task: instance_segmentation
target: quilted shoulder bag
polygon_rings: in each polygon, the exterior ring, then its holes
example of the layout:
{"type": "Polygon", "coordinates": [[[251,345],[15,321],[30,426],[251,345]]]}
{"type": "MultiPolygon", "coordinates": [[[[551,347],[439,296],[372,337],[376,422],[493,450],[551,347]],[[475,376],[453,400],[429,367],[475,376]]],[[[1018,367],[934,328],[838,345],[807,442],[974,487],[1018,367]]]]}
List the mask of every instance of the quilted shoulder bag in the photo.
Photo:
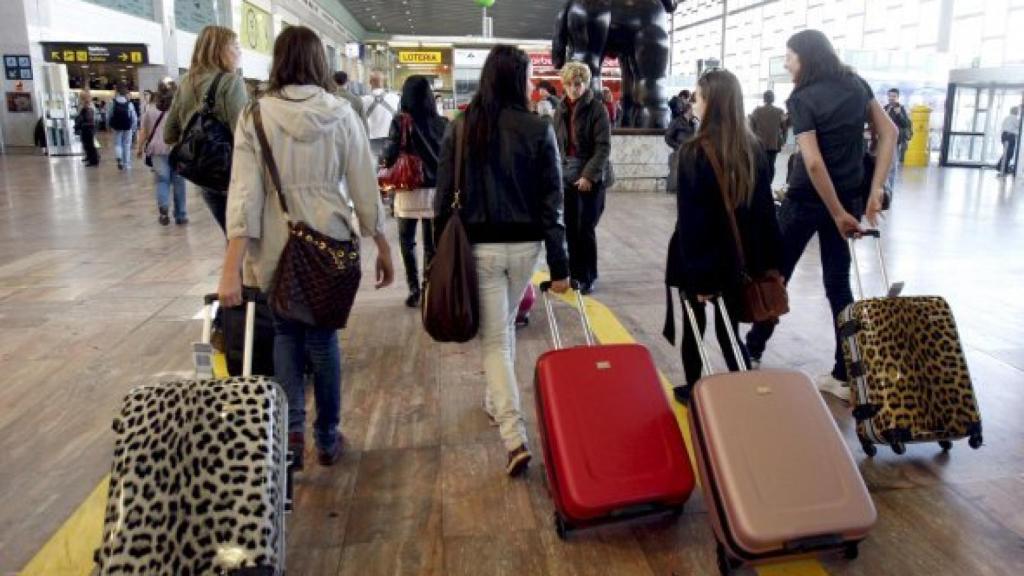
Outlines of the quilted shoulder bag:
{"type": "Polygon", "coordinates": [[[345,327],[360,283],[361,271],[358,239],[354,234],[349,241],[338,240],[317,231],[305,223],[291,219],[278,170],[263,126],[258,100],[252,106],[255,130],[260,144],[261,155],[283,213],[288,221],[289,236],[283,250],[270,288],[269,303],[276,316],[318,327],[340,329],[345,327]]]}
{"type": "Polygon", "coordinates": [[[386,190],[411,191],[422,187],[424,179],[423,172],[423,164],[421,158],[411,150],[414,125],[412,116],[406,112],[399,115],[400,131],[400,151],[397,159],[391,167],[382,167],[378,172],[378,182],[380,188],[386,190]]]}
{"type": "Polygon", "coordinates": [[[717,155],[710,143],[704,142],[702,146],[713,168],[721,195],[734,242],[741,283],[741,299],[742,307],[738,320],[747,323],[775,320],[789,311],[787,290],[781,274],[776,270],[768,270],[753,276],[746,265],[743,246],[735,215],[735,209],[731,204],[726,188],[727,182],[717,155]]]}

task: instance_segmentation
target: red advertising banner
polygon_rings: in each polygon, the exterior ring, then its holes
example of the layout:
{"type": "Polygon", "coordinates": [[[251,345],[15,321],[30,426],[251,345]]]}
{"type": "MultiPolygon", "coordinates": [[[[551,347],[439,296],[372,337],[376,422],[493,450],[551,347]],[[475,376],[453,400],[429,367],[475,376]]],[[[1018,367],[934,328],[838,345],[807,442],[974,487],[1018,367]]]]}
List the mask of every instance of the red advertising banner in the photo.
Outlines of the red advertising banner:
{"type": "MultiPolygon", "coordinates": [[[[553,77],[559,75],[553,65],[550,52],[530,52],[529,55],[533,68],[533,77],[553,77]]],[[[621,73],[620,64],[618,58],[606,58],[603,63],[602,70],[602,78],[621,78],[621,73]]]]}

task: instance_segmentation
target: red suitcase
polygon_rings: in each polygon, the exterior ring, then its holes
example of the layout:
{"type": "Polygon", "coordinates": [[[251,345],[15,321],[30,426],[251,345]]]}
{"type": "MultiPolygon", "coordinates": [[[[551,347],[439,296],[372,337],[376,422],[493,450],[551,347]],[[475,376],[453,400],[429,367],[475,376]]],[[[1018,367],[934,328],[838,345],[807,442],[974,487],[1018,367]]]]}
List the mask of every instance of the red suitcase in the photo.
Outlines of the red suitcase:
{"type": "MultiPolygon", "coordinates": [[[[712,375],[703,344],[698,343],[705,375],[695,386],[690,400],[690,424],[705,501],[716,538],[719,569],[723,576],[744,564],[758,564],[822,552],[841,551],[850,560],[857,556],[859,542],[866,538],[877,518],[876,510],[852,455],[818,391],[805,373],[788,370],[761,370],[712,375]]],[[[696,323],[688,301],[684,306],[694,331],[696,323]]],[[[740,353],[734,333],[728,330],[735,355],[740,353]]]]}
{"type": "Polygon", "coordinates": [[[535,385],[538,419],[544,453],[548,486],[556,507],[555,524],[559,536],[564,539],[569,530],[658,513],[680,514],[695,485],[695,477],[679,427],[649,352],[639,344],[594,346],[582,297],[576,292],[577,303],[588,345],[563,349],[547,291],[548,282],[540,287],[556,349],[542,354],[536,364],[535,385]]]}

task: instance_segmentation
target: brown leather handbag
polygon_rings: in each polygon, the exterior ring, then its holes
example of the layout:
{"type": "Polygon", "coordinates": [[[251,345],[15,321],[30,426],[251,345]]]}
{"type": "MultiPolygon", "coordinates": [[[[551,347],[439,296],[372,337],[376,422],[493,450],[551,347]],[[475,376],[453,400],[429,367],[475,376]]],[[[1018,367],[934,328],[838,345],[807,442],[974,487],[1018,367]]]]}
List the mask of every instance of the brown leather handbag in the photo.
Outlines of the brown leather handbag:
{"type": "Polygon", "coordinates": [[[789,311],[787,291],[783,277],[778,270],[770,269],[752,277],[746,265],[743,246],[735,215],[735,208],[731,205],[726,189],[726,181],[721,165],[713,148],[705,141],[702,146],[713,168],[726,212],[735,246],[738,268],[740,272],[742,309],[737,320],[747,323],[775,320],[789,311]]]}
{"type": "Polygon", "coordinates": [[[352,240],[338,240],[317,231],[303,222],[292,220],[282,189],[280,175],[264,130],[258,100],[252,106],[255,128],[260,144],[262,158],[269,174],[283,213],[288,220],[289,235],[276,269],[269,295],[270,306],[276,316],[318,327],[340,329],[346,325],[361,280],[361,269],[358,239],[353,232],[352,240]]]}
{"type": "Polygon", "coordinates": [[[425,330],[435,341],[463,343],[473,339],[478,331],[480,315],[477,270],[470,243],[459,213],[461,192],[464,121],[457,121],[455,132],[454,196],[451,208],[452,212],[439,239],[435,254],[424,274],[425,279],[422,303],[422,320],[425,330]]]}

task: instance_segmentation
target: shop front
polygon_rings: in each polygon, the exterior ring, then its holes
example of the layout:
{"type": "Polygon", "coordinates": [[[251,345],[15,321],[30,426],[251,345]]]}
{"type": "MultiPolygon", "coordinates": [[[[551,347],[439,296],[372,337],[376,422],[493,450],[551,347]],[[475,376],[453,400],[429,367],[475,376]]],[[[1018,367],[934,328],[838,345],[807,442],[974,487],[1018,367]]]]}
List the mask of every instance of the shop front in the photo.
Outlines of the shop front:
{"type": "MultiPolygon", "coordinates": [[[[532,51],[528,52],[532,64],[533,72],[531,79],[535,85],[542,81],[547,81],[556,87],[559,97],[564,97],[564,88],[561,81],[560,71],[555,69],[551,57],[550,50],[532,51]]],[[[621,68],[618,58],[606,58],[602,66],[602,87],[611,89],[615,102],[620,100],[621,88],[621,68]]],[[[534,100],[539,99],[538,95],[534,93],[534,100]]]]}
{"type": "Polygon", "coordinates": [[[400,91],[406,79],[411,76],[416,75],[424,76],[430,81],[435,94],[440,95],[446,103],[454,97],[453,74],[453,56],[451,48],[399,48],[393,50],[393,59],[394,65],[392,77],[394,91],[400,91]]]}

